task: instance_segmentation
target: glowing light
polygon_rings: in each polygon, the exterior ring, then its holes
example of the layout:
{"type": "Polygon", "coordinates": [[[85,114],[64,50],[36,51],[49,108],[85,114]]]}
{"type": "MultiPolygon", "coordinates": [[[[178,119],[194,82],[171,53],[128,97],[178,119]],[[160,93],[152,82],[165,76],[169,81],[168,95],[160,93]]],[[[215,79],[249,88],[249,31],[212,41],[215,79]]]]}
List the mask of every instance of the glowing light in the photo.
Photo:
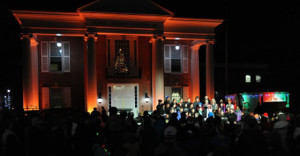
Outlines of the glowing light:
{"type": "Polygon", "coordinates": [[[180,48],[179,44],[178,46],[177,44],[175,47],[176,50],[179,50],[180,48]]]}
{"type": "Polygon", "coordinates": [[[9,93],[12,91],[9,89],[6,91],[9,93]]]}
{"type": "Polygon", "coordinates": [[[102,103],[103,101],[102,97],[99,97],[97,100],[98,103],[102,103]]]}
{"type": "Polygon", "coordinates": [[[57,42],[57,47],[61,47],[62,45],[62,43],[61,42],[57,42]]]}
{"type": "Polygon", "coordinates": [[[148,95],[147,94],[146,92],[145,95],[145,101],[147,104],[150,100],[148,95]]]}
{"type": "Polygon", "coordinates": [[[62,36],[62,34],[56,34],[56,36],[62,36]]]}

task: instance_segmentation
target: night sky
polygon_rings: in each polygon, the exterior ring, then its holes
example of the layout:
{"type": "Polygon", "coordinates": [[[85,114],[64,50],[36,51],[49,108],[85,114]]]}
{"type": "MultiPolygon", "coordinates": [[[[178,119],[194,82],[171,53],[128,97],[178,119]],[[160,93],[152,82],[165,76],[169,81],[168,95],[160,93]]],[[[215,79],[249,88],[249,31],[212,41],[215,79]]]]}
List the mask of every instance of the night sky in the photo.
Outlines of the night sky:
{"type": "MultiPolygon", "coordinates": [[[[221,63],[225,61],[224,56],[226,47],[225,42],[226,38],[225,33],[225,25],[228,24],[228,43],[229,63],[248,63],[269,64],[274,75],[274,84],[284,88],[294,94],[298,94],[299,83],[300,77],[298,73],[300,65],[300,6],[289,1],[266,3],[262,4],[260,1],[256,0],[244,2],[229,0],[225,1],[213,0],[186,0],[182,1],[166,0],[152,0],[176,14],[174,15],[178,17],[211,18],[226,19],[224,23],[217,28],[216,33],[216,39],[217,48],[215,49],[216,55],[216,62],[221,63]]],[[[16,96],[21,96],[22,76],[21,50],[19,36],[20,30],[16,22],[9,11],[14,9],[25,10],[73,11],[79,7],[93,1],[94,0],[53,0],[49,1],[35,0],[10,0],[0,5],[1,11],[0,19],[1,24],[0,61],[0,93],[5,92],[8,88],[12,89],[16,96]]]]}

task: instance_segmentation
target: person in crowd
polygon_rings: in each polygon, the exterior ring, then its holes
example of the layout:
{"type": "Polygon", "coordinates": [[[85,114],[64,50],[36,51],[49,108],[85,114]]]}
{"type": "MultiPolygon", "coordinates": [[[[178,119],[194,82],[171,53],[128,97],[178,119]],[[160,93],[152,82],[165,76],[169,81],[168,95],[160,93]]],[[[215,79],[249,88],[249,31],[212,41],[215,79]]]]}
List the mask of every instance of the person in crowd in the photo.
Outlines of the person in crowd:
{"type": "Polygon", "coordinates": [[[197,96],[196,95],[195,100],[193,104],[193,109],[196,109],[198,107],[202,107],[202,103],[200,101],[199,97],[197,96]]]}
{"type": "Polygon", "coordinates": [[[224,99],[220,99],[220,106],[222,111],[225,112],[226,112],[226,105],[224,101],[222,100],[224,99]]]}
{"type": "Polygon", "coordinates": [[[170,104],[170,97],[168,96],[165,97],[164,105],[167,106],[165,105],[170,104]]]}
{"type": "Polygon", "coordinates": [[[187,98],[187,101],[188,107],[191,103],[191,99],[189,98],[187,98]]]}
{"type": "Polygon", "coordinates": [[[180,98],[180,100],[178,104],[179,107],[183,107],[184,103],[184,102],[183,98],[180,98]]]}
{"type": "Polygon", "coordinates": [[[177,133],[177,128],[176,128],[173,126],[168,126],[164,131],[164,141],[157,146],[154,151],[154,156],[161,156],[165,155],[176,156],[184,156],[186,155],[184,151],[180,146],[180,145],[177,141],[177,137],[176,139],[177,133]]]}
{"type": "Polygon", "coordinates": [[[158,100],[158,105],[155,107],[157,107],[156,110],[158,111],[159,115],[164,115],[165,113],[165,106],[163,102],[162,104],[162,100],[158,100]]]}
{"type": "Polygon", "coordinates": [[[107,115],[107,114],[106,110],[104,106],[102,106],[101,109],[101,114],[102,116],[107,115]]]}
{"type": "Polygon", "coordinates": [[[194,110],[194,104],[192,102],[189,106],[189,113],[193,108],[194,110]]]}
{"type": "Polygon", "coordinates": [[[210,104],[209,103],[208,99],[206,100],[205,101],[205,102],[203,106],[203,113],[202,114],[204,118],[208,118],[209,117],[209,113],[212,112],[212,108],[210,104]]]}
{"type": "Polygon", "coordinates": [[[226,109],[229,108],[230,109],[234,109],[234,104],[232,104],[232,102],[230,98],[228,98],[228,104],[226,105],[226,109]]]}
{"type": "Polygon", "coordinates": [[[221,116],[221,109],[222,111],[221,107],[217,107],[219,108],[214,112],[215,116],[221,116]]]}
{"type": "Polygon", "coordinates": [[[176,110],[177,110],[177,102],[175,98],[174,98],[171,103],[171,107],[176,110]]]}
{"type": "Polygon", "coordinates": [[[215,99],[212,99],[211,102],[212,112],[216,112],[217,111],[219,107],[218,104],[217,104],[215,99]]]}
{"type": "Polygon", "coordinates": [[[171,110],[170,103],[167,103],[165,106],[165,110],[166,114],[170,114],[170,108],[171,110]]]}
{"type": "Polygon", "coordinates": [[[3,156],[7,156],[22,155],[22,150],[23,150],[20,138],[17,135],[14,131],[14,127],[16,122],[15,119],[16,119],[13,114],[9,113],[5,113],[2,117],[2,118],[0,117],[1,128],[0,129],[0,134],[2,129],[2,135],[0,135],[1,140],[0,145],[1,148],[0,151],[3,156]]]}
{"type": "Polygon", "coordinates": [[[208,103],[212,103],[211,102],[208,96],[206,95],[205,95],[203,100],[202,103],[205,103],[207,99],[208,103]]]}
{"type": "Polygon", "coordinates": [[[243,112],[241,111],[239,106],[236,106],[236,108],[235,113],[237,117],[236,121],[239,122],[240,121],[243,114],[243,112]]]}
{"type": "Polygon", "coordinates": [[[208,105],[206,104],[204,104],[203,107],[202,115],[204,119],[208,118],[208,105]]]}
{"type": "Polygon", "coordinates": [[[101,115],[99,111],[98,111],[96,107],[92,109],[94,110],[91,112],[91,116],[94,117],[99,117],[101,115]]]}
{"type": "Polygon", "coordinates": [[[279,112],[278,119],[278,121],[274,123],[273,127],[273,131],[279,134],[279,135],[281,139],[281,144],[282,148],[286,151],[288,151],[288,144],[287,140],[288,142],[287,134],[289,127],[290,126],[288,121],[287,121],[285,113],[281,112],[279,112]]]}
{"type": "Polygon", "coordinates": [[[185,102],[183,106],[183,111],[185,112],[189,112],[189,107],[188,102],[185,102]]]}

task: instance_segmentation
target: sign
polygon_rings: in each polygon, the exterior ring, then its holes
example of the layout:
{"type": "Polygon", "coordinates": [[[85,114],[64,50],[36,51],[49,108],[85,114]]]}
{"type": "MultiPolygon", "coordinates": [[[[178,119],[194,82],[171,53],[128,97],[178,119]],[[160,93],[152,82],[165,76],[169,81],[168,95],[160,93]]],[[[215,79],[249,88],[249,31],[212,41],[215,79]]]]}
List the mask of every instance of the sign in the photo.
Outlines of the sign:
{"type": "Polygon", "coordinates": [[[263,102],[286,102],[287,100],[288,93],[284,92],[264,92],[263,95],[263,102]]]}

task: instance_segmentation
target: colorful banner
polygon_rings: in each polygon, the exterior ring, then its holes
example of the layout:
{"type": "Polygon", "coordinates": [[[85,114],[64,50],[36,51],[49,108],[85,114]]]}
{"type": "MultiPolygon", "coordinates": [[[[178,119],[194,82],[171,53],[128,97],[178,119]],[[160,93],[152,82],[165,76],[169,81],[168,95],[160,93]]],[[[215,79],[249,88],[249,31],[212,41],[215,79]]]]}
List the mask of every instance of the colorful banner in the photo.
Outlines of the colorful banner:
{"type": "Polygon", "coordinates": [[[287,102],[287,98],[288,94],[284,92],[264,92],[263,95],[263,102],[287,102]]]}

